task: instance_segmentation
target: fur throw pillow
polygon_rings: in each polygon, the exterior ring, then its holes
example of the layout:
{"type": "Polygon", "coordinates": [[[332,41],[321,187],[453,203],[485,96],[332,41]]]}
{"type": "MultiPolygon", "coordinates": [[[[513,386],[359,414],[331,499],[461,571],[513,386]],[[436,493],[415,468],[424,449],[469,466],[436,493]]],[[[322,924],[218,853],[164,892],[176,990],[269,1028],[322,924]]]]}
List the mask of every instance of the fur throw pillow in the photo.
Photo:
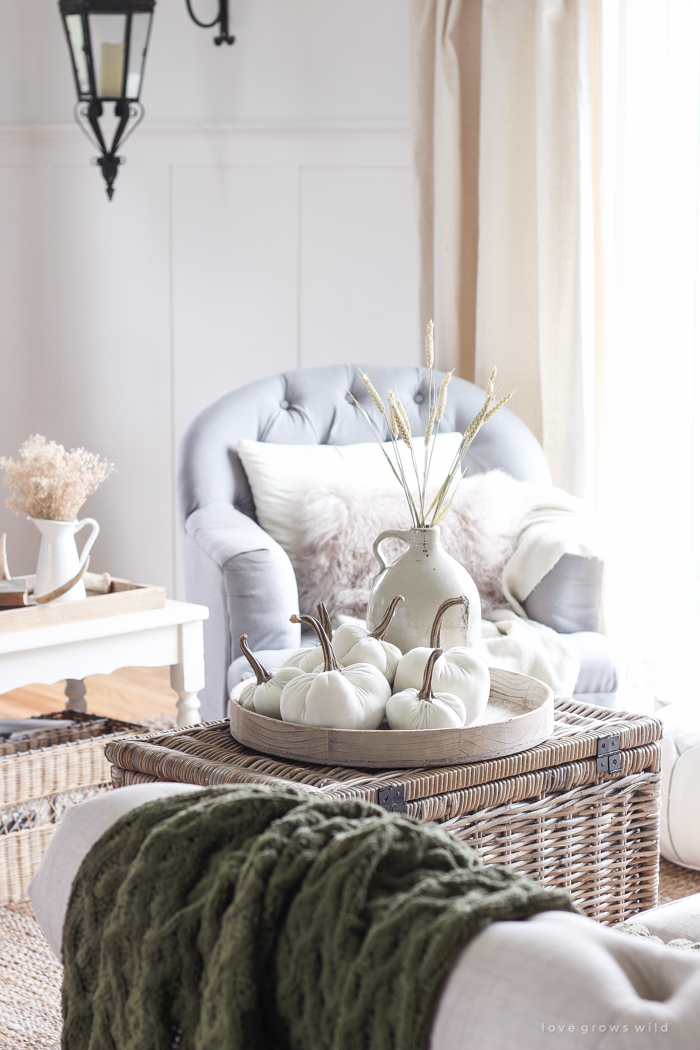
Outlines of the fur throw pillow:
{"type": "MultiPolygon", "coordinates": [[[[296,525],[298,530],[292,559],[298,583],[300,611],[313,614],[317,601],[324,600],[333,619],[342,614],[364,618],[373,581],[379,567],[372,553],[373,542],[382,530],[408,528],[405,498],[398,487],[382,493],[343,489],[336,491],[326,487],[309,491],[296,525]]],[[[497,470],[465,479],[458,489],[449,512],[440,524],[442,544],[449,554],[466,567],[479,590],[483,612],[505,603],[501,585],[503,568],[515,550],[520,523],[525,513],[532,486],[515,480],[503,472],[497,470]]],[[[382,549],[391,561],[405,549],[400,540],[387,540],[382,549]]]]}

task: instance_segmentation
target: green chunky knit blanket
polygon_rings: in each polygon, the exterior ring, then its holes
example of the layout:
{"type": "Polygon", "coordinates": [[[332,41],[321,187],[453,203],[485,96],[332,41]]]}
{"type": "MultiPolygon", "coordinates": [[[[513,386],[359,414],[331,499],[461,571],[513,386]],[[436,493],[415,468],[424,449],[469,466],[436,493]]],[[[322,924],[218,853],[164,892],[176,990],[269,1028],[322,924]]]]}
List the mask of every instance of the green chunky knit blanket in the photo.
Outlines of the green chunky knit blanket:
{"type": "Polygon", "coordinates": [[[386,812],[361,800],[325,800],[291,787],[275,789],[242,785],[215,788],[155,801],[131,811],[113,825],[91,849],[76,878],[64,927],[64,1050],[270,1050],[425,1050],[441,989],[458,954],[474,935],[493,921],[521,919],[546,910],[576,910],[566,892],[548,890],[502,867],[482,865],[474,852],[439,828],[386,812]]]}

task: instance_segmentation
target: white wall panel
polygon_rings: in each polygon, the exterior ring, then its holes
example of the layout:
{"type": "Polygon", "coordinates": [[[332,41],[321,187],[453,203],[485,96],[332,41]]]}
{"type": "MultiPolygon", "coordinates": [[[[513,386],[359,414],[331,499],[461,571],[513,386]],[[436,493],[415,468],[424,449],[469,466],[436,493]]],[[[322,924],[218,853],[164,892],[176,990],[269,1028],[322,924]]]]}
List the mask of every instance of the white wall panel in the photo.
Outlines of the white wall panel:
{"type": "Polygon", "coordinates": [[[164,585],[172,583],[173,551],[173,488],[170,374],[170,334],[168,196],[163,191],[163,176],[158,170],[132,164],[111,204],[95,189],[98,173],[88,165],[57,165],[54,178],[56,225],[55,253],[57,382],[55,396],[60,412],[53,435],[67,446],[83,445],[116,463],[117,471],[88,502],[84,512],[98,518],[102,529],[90,563],[98,570],[164,585]]]}
{"type": "MultiPolygon", "coordinates": [[[[0,167],[0,342],[0,455],[11,455],[32,431],[40,428],[43,418],[41,371],[35,336],[37,314],[43,307],[36,269],[37,261],[32,211],[33,199],[33,171],[30,164],[9,163],[0,167]]],[[[0,482],[0,532],[7,532],[10,570],[16,573],[28,571],[35,564],[38,548],[38,536],[33,527],[3,506],[9,490],[0,482]]]]}
{"type": "Polygon", "coordinates": [[[412,168],[404,167],[342,167],[304,167],[301,174],[301,362],[304,366],[336,363],[378,361],[387,364],[416,363],[419,350],[417,247],[417,230],[414,217],[412,168]]]}
{"type": "MultiPolygon", "coordinates": [[[[84,445],[114,461],[118,469],[83,511],[100,519],[103,531],[94,549],[93,568],[166,585],[170,594],[181,596],[173,475],[176,444],[184,428],[199,410],[236,385],[295,366],[370,359],[382,363],[419,362],[421,335],[416,310],[417,256],[409,132],[405,125],[334,125],[312,126],[141,127],[127,146],[128,164],[119,172],[114,200],[108,203],[99,171],[89,163],[91,149],[75,127],[0,127],[0,374],[5,402],[0,413],[0,455],[15,455],[22,439],[37,430],[70,446],[84,445]]],[[[8,530],[15,571],[32,571],[38,543],[30,526],[1,509],[0,531],[8,530]]]]}
{"type": "Polygon", "coordinates": [[[175,167],[173,173],[173,279],[175,427],[179,435],[200,410],[235,387],[297,365],[297,263],[298,253],[296,167],[266,165],[232,166],[214,165],[175,167]]]}

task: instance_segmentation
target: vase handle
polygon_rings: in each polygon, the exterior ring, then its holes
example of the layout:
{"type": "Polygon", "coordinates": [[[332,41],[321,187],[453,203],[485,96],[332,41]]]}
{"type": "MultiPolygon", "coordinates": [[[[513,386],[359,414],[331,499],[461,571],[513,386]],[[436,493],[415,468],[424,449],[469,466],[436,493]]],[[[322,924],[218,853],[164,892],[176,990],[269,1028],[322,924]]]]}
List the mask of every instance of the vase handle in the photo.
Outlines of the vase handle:
{"type": "Polygon", "coordinates": [[[397,538],[409,544],[408,534],[408,530],[386,530],[379,534],[373,544],[373,552],[375,557],[379,563],[381,573],[388,567],[382,556],[379,549],[382,542],[388,538],[397,538]]]}
{"type": "Polygon", "coordinates": [[[92,531],[85,543],[81,553],[79,567],[82,569],[87,559],[91,549],[99,533],[100,529],[99,523],[94,519],[90,518],[86,518],[76,522],[74,530],[74,536],[87,525],[92,526],[92,531]]]}

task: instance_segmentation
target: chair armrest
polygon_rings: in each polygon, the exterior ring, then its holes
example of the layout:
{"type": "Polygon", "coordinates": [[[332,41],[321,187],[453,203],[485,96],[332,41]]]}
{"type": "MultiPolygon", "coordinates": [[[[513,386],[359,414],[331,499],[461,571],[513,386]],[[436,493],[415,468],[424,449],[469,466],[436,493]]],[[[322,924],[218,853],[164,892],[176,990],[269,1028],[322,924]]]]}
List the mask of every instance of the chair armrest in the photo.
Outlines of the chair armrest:
{"type": "Polygon", "coordinates": [[[240,655],[239,636],[246,632],[252,650],[298,648],[300,639],[300,626],[289,622],[290,614],[298,610],[298,595],[295,574],[286,552],[256,522],[227,503],[215,503],[198,508],[188,517],[184,527],[183,554],[187,600],[209,606],[210,616],[204,627],[206,685],[200,696],[203,720],[225,717],[228,697],[227,674],[230,663],[240,655]]]}
{"type": "Polygon", "coordinates": [[[561,634],[580,632],[600,632],[602,624],[602,606],[604,566],[603,560],[565,553],[522,603],[528,617],[549,627],[561,634]]]}

